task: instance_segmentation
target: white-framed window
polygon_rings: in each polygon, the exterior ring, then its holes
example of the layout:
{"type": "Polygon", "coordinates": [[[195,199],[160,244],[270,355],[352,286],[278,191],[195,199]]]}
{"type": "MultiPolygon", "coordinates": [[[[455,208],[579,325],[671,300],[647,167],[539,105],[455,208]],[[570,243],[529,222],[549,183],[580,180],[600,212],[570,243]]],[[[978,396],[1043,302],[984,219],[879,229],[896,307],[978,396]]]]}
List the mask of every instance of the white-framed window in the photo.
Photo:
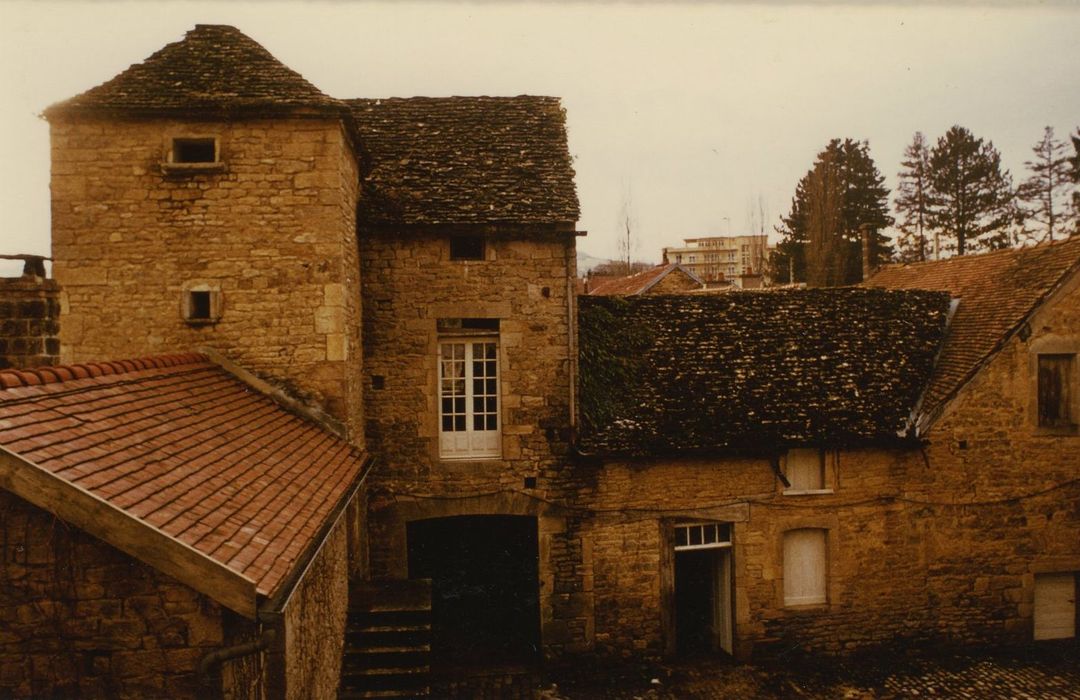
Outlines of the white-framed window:
{"type": "Polygon", "coordinates": [[[783,542],[783,576],[784,604],[789,607],[822,604],[827,601],[827,530],[815,528],[803,528],[785,531],[783,542]]]}
{"type": "Polygon", "coordinates": [[[674,529],[675,539],[674,549],[677,551],[731,547],[731,525],[727,523],[690,523],[688,524],[677,524],[674,529]]]}
{"type": "Polygon", "coordinates": [[[785,458],[785,476],[790,484],[783,492],[788,495],[797,494],[830,493],[826,479],[825,458],[825,451],[818,448],[794,448],[787,451],[785,458]]]}
{"type": "Polygon", "coordinates": [[[439,447],[440,457],[450,459],[495,458],[501,456],[501,434],[499,412],[498,337],[476,337],[452,338],[440,337],[439,342],[439,447]]]}

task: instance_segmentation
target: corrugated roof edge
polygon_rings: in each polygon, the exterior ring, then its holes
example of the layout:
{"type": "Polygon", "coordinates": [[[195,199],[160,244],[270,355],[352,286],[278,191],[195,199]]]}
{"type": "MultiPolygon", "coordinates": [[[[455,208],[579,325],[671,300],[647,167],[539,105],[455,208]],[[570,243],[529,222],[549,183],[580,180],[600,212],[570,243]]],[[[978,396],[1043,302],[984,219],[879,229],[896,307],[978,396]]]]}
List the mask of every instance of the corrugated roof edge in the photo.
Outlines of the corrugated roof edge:
{"type": "Polygon", "coordinates": [[[79,379],[128,373],[147,369],[164,368],[210,361],[209,357],[202,353],[181,353],[150,356],[141,358],[52,366],[44,366],[33,368],[0,370],[0,391],[6,389],[55,383],[79,379]]]}

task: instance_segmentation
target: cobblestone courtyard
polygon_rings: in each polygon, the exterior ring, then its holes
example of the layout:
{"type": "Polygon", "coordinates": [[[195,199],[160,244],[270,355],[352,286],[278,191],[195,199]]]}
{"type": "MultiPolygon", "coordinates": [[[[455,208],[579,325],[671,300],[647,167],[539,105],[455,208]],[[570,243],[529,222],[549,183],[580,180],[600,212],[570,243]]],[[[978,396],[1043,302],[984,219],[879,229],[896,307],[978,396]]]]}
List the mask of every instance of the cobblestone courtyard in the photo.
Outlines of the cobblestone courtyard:
{"type": "Polygon", "coordinates": [[[615,700],[660,700],[720,698],[795,698],[863,700],[926,698],[1080,699],[1080,646],[1073,644],[1040,649],[988,654],[917,656],[883,655],[844,660],[778,660],[756,665],[742,665],[706,660],[641,667],[575,669],[549,675],[552,683],[539,696],[545,700],[590,700],[608,697],[615,700]]]}

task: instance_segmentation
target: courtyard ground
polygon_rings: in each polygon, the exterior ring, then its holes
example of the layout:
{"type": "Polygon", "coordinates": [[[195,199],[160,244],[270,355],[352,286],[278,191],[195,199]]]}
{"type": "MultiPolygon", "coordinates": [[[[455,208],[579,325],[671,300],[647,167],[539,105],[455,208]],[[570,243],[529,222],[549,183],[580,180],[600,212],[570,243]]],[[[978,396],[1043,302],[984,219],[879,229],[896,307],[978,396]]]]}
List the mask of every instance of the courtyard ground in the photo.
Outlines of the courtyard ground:
{"type": "Polygon", "coordinates": [[[881,653],[846,659],[777,659],[749,665],[711,659],[669,663],[614,667],[607,665],[565,667],[547,672],[539,697],[543,700],[659,700],[723,698],[882,700],[904,698],[1039,699],[1080,700],[1080,645],[1066,644],[1019,650],[978,653],[881,653]]]}

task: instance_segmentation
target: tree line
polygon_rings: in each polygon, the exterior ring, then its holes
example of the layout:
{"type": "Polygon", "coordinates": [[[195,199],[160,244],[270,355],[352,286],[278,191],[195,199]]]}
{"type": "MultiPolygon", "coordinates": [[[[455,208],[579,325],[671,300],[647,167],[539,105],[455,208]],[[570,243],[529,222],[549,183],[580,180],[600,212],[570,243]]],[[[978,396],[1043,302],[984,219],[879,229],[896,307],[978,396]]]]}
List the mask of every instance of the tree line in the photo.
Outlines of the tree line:
{"type": "Polygon", "coordinates": [[[1040,141],[1033,146],[1033,158],[1024,162],[1029,176],[1015,189],[1009,171],[1002,168],[1000,154],[992,144],[957,124],[932,144],[918,131],[905,149],[891,210],[888,190],[864,140],[832,139],[818,155],[811,169],[797,184],[790,211],[775,229],[783,236],[771,258],[772,278],[781,283],[798,280],[812,286],[831,286],[857,283],[862,277],[862,228],[869,228],[869,262],[873,267],[891,261],[915,262],[1067,237],[1080,229],[1080,129],[1070,137],[1072,147],[1055,137],[1053,128],[1047,126],[1040,141]],[[896,240],[886,235],[885,229],[896,224],[896,240]]]}

